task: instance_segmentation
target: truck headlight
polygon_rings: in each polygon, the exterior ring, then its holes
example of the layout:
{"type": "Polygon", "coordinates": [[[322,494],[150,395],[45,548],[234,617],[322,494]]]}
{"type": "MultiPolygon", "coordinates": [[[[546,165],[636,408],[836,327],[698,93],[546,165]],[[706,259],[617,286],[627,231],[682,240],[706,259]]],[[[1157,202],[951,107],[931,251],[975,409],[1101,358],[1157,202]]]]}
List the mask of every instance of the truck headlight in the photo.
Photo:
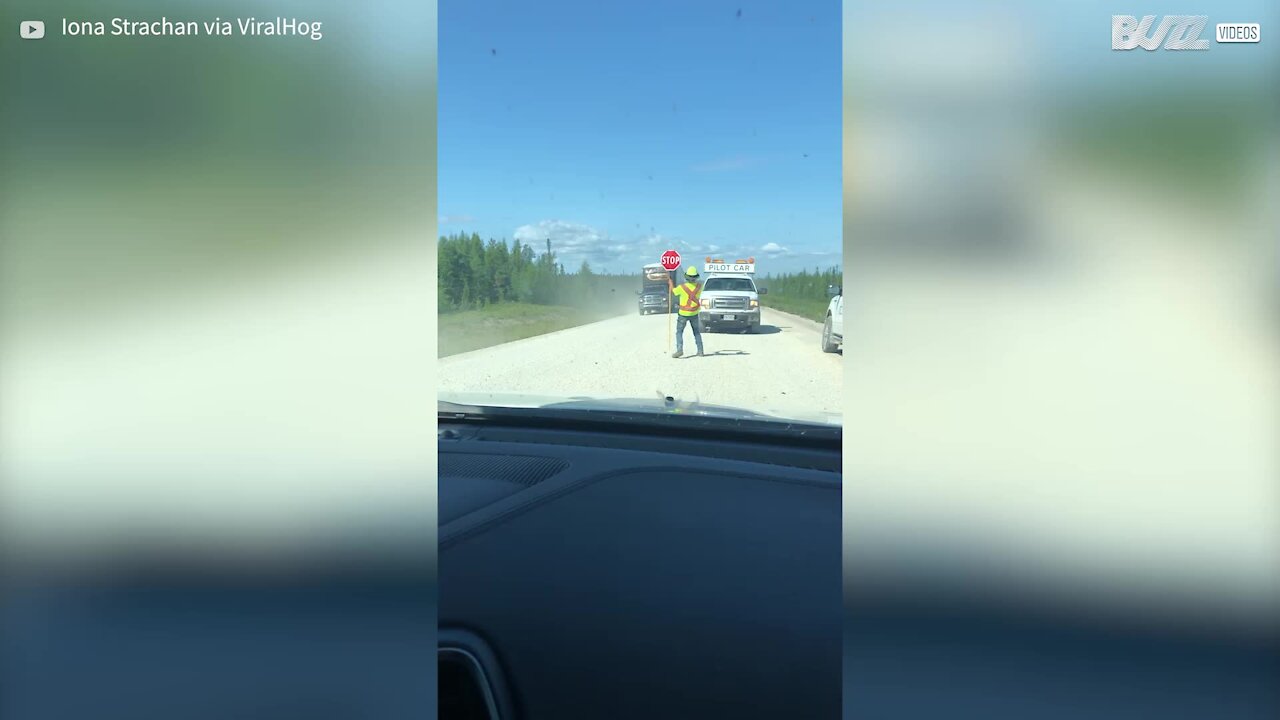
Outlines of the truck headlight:
{"type": "Polygon", "coordinates": [[[710,309],[711,305],[709,300],[703,298],[700,302],[702,309],[710,309]]]}
{"type": "Polygon", "coordinates": [[[749,302],[749,306],[752,308],[756,308],[760,305],[758,299],[750,299],[749,302]]]}

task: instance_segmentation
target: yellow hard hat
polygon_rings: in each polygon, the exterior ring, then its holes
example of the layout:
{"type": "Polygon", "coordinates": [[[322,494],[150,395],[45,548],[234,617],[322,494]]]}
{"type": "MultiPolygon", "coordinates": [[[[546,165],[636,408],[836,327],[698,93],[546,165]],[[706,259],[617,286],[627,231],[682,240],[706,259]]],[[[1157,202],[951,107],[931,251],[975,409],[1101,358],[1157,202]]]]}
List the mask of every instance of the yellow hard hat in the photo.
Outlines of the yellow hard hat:
{"type": "Polygon", "coordinates": [[[699,274],[695,266],[689,266],[685,271],[685,276],[692,278],[696,278],[699,274]]]}

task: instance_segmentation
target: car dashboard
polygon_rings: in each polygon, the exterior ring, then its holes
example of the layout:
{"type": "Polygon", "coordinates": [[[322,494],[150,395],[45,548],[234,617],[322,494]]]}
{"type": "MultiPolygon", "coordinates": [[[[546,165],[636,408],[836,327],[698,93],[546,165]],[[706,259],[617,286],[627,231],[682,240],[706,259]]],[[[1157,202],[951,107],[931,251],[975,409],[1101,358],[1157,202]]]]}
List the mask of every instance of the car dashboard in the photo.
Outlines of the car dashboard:
{"type": "Polygon", "coordinates": [[[439,548],[440,706],[442,718],[839,717],[841,703],[841,488],[839,439],[814,441],[802,432],[789,439],[739,438],[717,433],[679,432],[632,425],[451,422],[442,414],[439,431],[439,548]]]}

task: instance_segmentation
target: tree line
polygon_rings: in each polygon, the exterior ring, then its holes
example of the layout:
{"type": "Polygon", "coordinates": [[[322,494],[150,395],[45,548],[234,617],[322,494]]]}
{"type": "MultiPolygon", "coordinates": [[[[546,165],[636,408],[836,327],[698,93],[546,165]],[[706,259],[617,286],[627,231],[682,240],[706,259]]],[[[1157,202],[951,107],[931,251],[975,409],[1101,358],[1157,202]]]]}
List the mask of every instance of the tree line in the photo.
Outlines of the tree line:
{"type": "Polygon", "coordinates": [[[602,294],[616,297],[619,290],[635,284],[635,278],[631,276],[594,273],[585,259],[573,273],[567,272],[549,242],[542,249],[515,239],[510,245],[504,240],[483,240],[478,233],[460,233],[441,237],[438,252],[438,305],[440,313],[479,309],[493,304],[513,302],[547,305],[581,306],[584,301],[599,300],[602,294]]]}
{"type": "Polygon", "coordinates": [[[842,269],[833,267],[825,270],[816,268],[811,272],[806,269],[796,273],[767,275],[759,283],[769,288],[769,297],[777,296],[805,300],[821,300],[825,303],[828,297],[827,288],[832,285],[839,287],[842,285],[842,269]]]}
{"type": "MultiPolygon", "coordinates": [[[[585,259],[573,273],[565,270],[549,241],[541,247],[515,240],[508,244],[506,240],[484,239],[477,233],[456,233],[440,237],[438,253],[438,308],[441,313],[480,309],[493,304],[516,302],[543,305],[563,305],[579,307],[586,303],[607,302],[620,308],[635,301],[634,291],[640,287],[640,263],[634,273],[614,274],[594,272],[585,259]]],[[[765,304],[774,297],[825,302],[827,285],[842,283],[839,268],[818,270],[772,275],[759,281],[770,289],[765,304]]]]}

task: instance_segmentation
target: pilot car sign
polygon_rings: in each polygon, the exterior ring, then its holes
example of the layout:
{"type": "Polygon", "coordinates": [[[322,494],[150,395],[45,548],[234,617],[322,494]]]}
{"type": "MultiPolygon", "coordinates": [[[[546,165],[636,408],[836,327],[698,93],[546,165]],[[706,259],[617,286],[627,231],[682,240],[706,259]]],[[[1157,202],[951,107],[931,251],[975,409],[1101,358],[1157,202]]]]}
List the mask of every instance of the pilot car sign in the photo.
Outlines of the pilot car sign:
{"type": "Polygon", "coordinates": [[[730,273],[755,274],[755,263],[707,263],[705,266],[705,273],[730,273]]]}

